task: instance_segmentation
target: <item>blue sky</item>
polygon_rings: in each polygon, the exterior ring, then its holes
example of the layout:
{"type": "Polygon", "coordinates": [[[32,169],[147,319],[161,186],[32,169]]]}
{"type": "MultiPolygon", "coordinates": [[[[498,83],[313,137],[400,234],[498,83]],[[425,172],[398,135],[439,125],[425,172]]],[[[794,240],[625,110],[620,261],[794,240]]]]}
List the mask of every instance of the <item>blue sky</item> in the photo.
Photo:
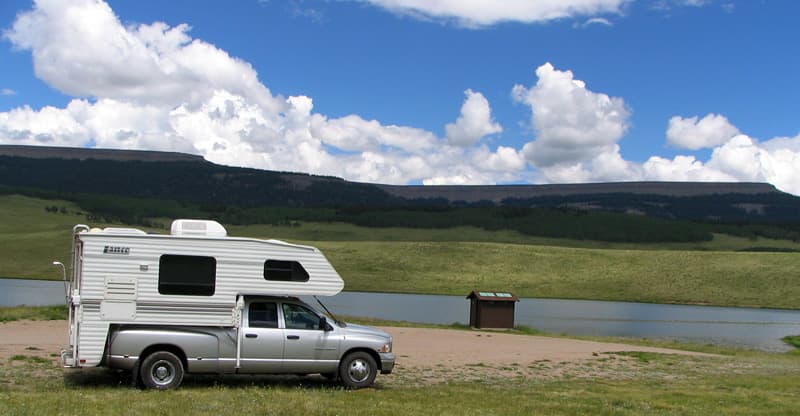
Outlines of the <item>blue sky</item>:
{"type": "Polygon", "coordinates": [[[671,180],[767,181],[790,193],[800,194],[800,27],[795,23],[800,3],[792,1],[663,0],[463,1],[374,0],[366,1],[109,1],[30,2],[13,0],[0,3],[3,38],[0,44],[0,143],[106,147],[180,151],[200,154],[217,163],[334,175],[357,181],[395,183],[524,183],[671,180]]]}

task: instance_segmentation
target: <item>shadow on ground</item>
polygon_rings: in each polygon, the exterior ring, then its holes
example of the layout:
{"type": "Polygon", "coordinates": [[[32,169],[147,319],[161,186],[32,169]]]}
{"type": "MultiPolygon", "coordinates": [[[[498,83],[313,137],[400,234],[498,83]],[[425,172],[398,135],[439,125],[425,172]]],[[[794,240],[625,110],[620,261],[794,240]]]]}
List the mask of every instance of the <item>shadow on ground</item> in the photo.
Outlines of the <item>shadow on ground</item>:
{"type": "MultiPolygon", "coordinates": [[[[284,387],[314,389],[345,389],[337,381],[331,380],[318,374],[314,375],[186,375],[180,387],[182,389],[217,387],[239,388],[254,387],[284,387]]],[[[65,369],[64,374],[65,385],[69,388],[101,387],[138,388],[135,384],[131,372],[102,368],[83,368],[81,369],[65,369]]],[[[377,383],[372,387],[380,389],[382,384],[377,383]]]]}

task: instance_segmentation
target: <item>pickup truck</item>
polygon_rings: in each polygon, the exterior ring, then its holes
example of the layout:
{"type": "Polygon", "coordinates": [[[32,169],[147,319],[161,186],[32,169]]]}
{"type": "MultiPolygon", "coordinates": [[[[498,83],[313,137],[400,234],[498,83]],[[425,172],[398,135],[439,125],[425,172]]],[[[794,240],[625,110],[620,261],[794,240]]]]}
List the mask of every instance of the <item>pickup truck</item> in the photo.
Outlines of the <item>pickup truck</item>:
{"type": "Polygon", "coordinates": [[[395,364],[395,356],[392,352],[392,337],[381,329],[349,324],[326,317],[295,297],[245,297],[239,327],[180,326],[119,324],[111,326],[105,350],[104,362],[108,367],[131,371],[137,383],[147,388],[168,389],[180,386],[185,374],[321,374],[327,378],[339,380],[347,388],[362,388],[372,385],[378,373],[390,374],[395,364]]]}

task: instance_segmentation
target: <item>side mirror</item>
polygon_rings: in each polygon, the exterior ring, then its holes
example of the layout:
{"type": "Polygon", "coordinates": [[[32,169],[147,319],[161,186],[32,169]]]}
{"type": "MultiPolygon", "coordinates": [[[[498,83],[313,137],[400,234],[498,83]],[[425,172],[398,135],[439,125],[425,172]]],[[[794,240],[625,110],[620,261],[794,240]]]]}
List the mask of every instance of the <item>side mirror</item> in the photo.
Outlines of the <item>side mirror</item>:
{"type": "Polygon", "coordinates": [[[323,316],[320,320],[319,325],[319,330],[328,331],[332,331],[333,327],[327,322],[327,318],[323,316]]]}

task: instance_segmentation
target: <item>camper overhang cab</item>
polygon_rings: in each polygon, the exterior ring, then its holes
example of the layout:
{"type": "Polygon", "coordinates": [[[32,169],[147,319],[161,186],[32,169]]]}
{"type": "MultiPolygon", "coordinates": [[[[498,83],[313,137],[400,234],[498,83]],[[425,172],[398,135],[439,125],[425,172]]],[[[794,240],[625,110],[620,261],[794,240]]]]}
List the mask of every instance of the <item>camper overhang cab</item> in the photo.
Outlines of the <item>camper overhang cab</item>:
{"type": "Polygon", "coordinates": [[[319,373],[354,388],[370,386],[378,373],[389,374],[395,362],[390,335],[378,329],[343,323],[305,304],[297,296],[333,296],[342,290],[344,282],[322,253],[314,247],[290,244],[282,241],[229,237],[224,227],[217,222],[200,220],[175,220],[169,235],[151,234],[132,228],[91,229],[83,224],[73,228],[72,269],[68,292],[69,312],[69,345],[62,353],[63,366],[72,368],[102,366],[131,371],[139,385],[162,389],[177,387],[186,373],[234,374],[304,374],[319,373]]]}

